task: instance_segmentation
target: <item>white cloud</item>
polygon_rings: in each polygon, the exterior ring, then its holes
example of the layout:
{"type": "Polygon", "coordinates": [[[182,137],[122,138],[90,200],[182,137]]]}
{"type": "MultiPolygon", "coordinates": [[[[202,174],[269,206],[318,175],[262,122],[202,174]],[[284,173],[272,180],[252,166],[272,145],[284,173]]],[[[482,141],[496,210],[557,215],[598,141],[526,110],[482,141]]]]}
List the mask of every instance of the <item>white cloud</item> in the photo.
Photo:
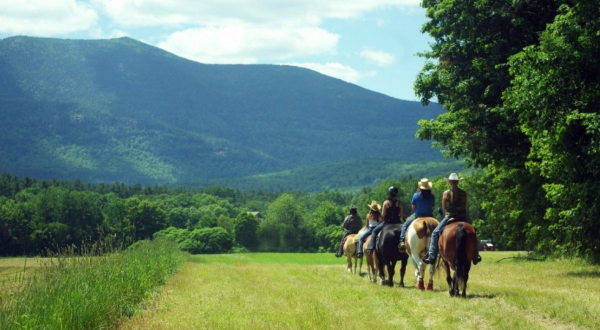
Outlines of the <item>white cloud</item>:
{"type": "Polygon", "coordinates": [[[157,46],[180,56],[204,63],[256,63],[258,59],[267,60],[282,60],[297,56],[304,56],[331,52],[335,50],[339,37],[322,29],[309,27],[297,29],[274,28],[259,26],[245,26],[239,25],[227,27],[212,27],[189,29],[173,33],[160,42],[157,46]]]}
{"type": "Polygon", "coordinates": [[[72,0],[30,0],[24,1],[4,0],[0,0],[0,33],[6,34],[17,35],[51,36],[53,35],[69,33],[91,29],[97,25],[98,15],[90,5],[72,0]]]}
{"type": "Polygon", "coordinates": [[[351,83],[355,83],[359,81],[362,77],[361,73],[351,67],[345,66],[339,63],[328,63],[324,64],[316,63],[285,63],[289,65],[307,68],[329,76],[337,78],[351,83]]]}
{"type": "Polygon", "coordinates": [[[200,1],[194,0],[91,0],[91,3],[105,12],[118,24],[122,26],[149,26],[164,25],[168,26],[185,25],[207,26],[212,25],[226,26],[234,22],[244,22],[250,24],[280,24],[286,22],[291,25],[306,24],[316,25],[322,20],[330,18],[356,18],[367,12],[380,8],[393,7],[404,8],[408,10],[419,6],[420,0],[285,0],[204,0],[200,1]]]}
{"type": "Polygon", "coordinates": [[[378,66],[385,66],[393,64],[395,61],[395,59],[393,55],[385,52],[379,51],[375,51],[370,49],[366,49],[362,51],[360,55],[361,57],[377,63],[378,66]]]}

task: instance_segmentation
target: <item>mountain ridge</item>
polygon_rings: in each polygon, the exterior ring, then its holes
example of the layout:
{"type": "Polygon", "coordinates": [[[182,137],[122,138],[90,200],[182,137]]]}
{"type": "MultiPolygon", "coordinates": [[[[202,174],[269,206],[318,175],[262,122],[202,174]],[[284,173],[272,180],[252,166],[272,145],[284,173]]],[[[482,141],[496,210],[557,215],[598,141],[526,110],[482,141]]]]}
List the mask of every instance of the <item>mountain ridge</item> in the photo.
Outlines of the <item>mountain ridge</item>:
{"type": "Polygon", "coordinates": [[[444,110],[438,105],[422,106],[416,102],[399,100],[304,68],[274,65],[212,65],[191,61],[127,37],[107,40],[73,40],[26,37],[12,37],[0,40],[0,111],[5,118],[0,139],[3,147],[0,171],[43,178],[80,179],[91,182],[119,182],[151,184],[185,184],[203,180],[232,179],[320,164],[378,157],[400,161],[441,160],[439,153],[429,143],[414,139],[418,119],[432,119],[444,110]]]}

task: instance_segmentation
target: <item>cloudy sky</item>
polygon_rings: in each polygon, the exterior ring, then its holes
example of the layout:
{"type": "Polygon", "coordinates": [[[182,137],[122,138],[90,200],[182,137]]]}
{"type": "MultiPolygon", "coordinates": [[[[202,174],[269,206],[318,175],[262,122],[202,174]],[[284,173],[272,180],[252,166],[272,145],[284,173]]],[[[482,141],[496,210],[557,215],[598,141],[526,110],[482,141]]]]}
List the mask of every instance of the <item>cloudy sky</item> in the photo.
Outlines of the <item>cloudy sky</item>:
{"type": "Polygon", "coordinates": [[[424,10],[419,7],[420,0],[18,0],[0,0],[0,38],[18,35],[76,39],[102,39],[126,36],[158,47],[183,57],[203,63],[236,64],[283,64],[301,66],[356,84],[365,88],[405,100],[417,100],[412,87],[416,75],[423,66],[424,60],[415,54],[428,49],[429,37],[419,32],[425,20],[424,10]]]}

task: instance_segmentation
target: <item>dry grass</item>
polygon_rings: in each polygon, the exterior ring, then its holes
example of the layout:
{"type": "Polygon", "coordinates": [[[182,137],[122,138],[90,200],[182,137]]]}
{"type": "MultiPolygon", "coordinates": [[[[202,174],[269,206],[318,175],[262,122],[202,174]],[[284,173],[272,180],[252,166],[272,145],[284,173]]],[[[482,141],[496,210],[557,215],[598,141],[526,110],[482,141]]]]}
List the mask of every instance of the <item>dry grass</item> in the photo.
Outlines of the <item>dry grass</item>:
{"type": "Polygon", "coordinates": [[[28,277],[34,274],[37,269],[43,264],[43,258],[0,258],[0,298],[5,298],[13,294],[23,288],[28,277]]]}
{"type": "Polygon", "coordinates": [[[151,308],[124,323],[119,329],[361,329],[366,327],[404,329],[592,329],[600,327],[600,267],[583,265],[575,261],[521,261],[517,259],[497,260],[514,254],[503,252],[482,253],[485,262],[472,268],[467,299],[449,298],[443,273],[436,277],[435,292],[418,291],[410,263],[406,278],[407,288],[377,286],[367,281],[365,266],[361,277],[346,273],[345,261],[326,254],[257,254],[197,256],[195,262],[189,262],[165,286],[151,308]]]}

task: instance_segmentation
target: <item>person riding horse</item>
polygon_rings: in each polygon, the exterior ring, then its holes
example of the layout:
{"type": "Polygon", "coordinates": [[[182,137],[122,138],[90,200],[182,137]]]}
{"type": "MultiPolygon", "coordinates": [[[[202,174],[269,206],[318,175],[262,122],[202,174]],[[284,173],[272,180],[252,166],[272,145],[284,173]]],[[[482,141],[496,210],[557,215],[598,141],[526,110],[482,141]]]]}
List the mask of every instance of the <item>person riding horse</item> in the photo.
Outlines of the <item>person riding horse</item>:
{"type": "Polygon", "coordinates": [[[367,230],[363,233],[359,239],[359,244],[358,248],[357,257],[360,258],[363,256],[363,248],[364,242],[368,236],[372,234],[373,230],[381,223],[383,219],[382,215],[380,211],[381,207],[374,199],[369,206],[369,212],[366,218],[366,222],[367,230]]]}
{"type": "Polygon", "coordinates": [[[377,236],[384,226],[391,224],[400,224],[402,220],[403,210],[403,206],[401,202],[397,200],[397,196],[399,191],[397,187],[392,186],[388,190],[388,198],[383,204],[382,208],[382,212],[383,222],[376,227],[375,228],[372,233],[372,237],[367,250],[367,254],[371,254],[375,248],[375,244],[377,236]]]}
{"type": "MultiPolygon", "coordinates": [[[[458,175],[452,172],[446,180],[450,186],[449,190],[444,191],[442,199],[442,209],[445,214],[444,218],[435,229],[432,234],[428,255],[423,257],[422,261],[428,264],[432,264],[436,261],[438,252],[438,244],[440,233],[447,224],[450,219],[456,219],[467,220],[468,201],[468,196],[466,192],[458,187],[459,179],[458,175]]],[[[476,249],[473,264],[477,265],[481,260],[478,249],[476,249]]]]}
{"type": "Polygon", "coordinates": [[[418,191],[413,195],[411,203],[412,209],[414,213],[406,220],[402,227],[400,236],[399,251],[403,253],[406,251],[405,238],[406,233],[409,227],[414,220],[421,217],[433,217],[433,210],[435,203],[435,196],[431,193],[432,183],[427,178],[423,178],[418,183],[418,191]]]}
{"type": "Polygon", "coordinates": [[[362,227],[362,220],[358,214],[356,206],[352,205],[350,209],[350,214],[344,219],[343,223],[344,235],[341,241],[338,251],[335,255],[338,258],[342,256],[344,252],[343,253],[344,242],[347,236],[351,234],[357,234],[362,227]]]}

